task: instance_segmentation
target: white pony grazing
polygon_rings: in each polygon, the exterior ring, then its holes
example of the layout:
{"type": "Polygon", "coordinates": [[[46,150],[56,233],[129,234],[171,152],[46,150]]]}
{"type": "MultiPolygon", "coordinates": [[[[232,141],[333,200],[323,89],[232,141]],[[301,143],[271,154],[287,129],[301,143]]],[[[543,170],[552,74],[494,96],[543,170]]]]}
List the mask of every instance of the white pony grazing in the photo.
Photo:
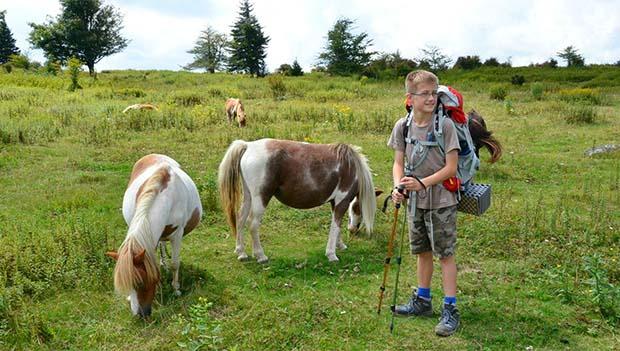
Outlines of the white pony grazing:
{"type": "Polygon", "coordinates": [[[172,285],[176,295],[180,295],[179,273],[181,241],[183,237],[197,226],[202,216],[202,208],[197,189],[193,181],[180,167],[176,161],[166,155],[150,154],[142,158],[134,165],[128,186],[124,196],[122,209],[124,218],[129,227],[126,237],[118,251],[105,253],[117,261],[114,272],[114,283],[116,291],[127,296],[131,304],[132,313],[145,318],[151,315],[151,306],[160,278],[160,273],[156,257],[157,246],[160,241],[171,241],[173,279],[172,285]]]}

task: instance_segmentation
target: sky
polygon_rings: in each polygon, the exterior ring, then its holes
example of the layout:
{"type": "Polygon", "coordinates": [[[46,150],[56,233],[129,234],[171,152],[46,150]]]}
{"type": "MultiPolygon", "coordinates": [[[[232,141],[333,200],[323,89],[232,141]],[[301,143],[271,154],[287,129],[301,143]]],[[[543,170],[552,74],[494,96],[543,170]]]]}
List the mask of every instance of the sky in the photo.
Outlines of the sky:
{"type": "MultiPolygon", "coordinates": [[[[586,64],[601,63],[615,63],[620,61],[620,0],[526,0],[512,1],[490,0],[447,0],[437,3],[433,1],[399,0],[253,0],[253,12],[270,40],[267,49],[266,65],[270,72],[285,63],[291,64],[296,58],[304,70],[308,71],[317,64],[317,57],[327,44],[327,34],[339,18],[347,18],[355,21],[352,34],[367,33],[373,44],[369,49],[380,53],[392,53],[399,51],[402,57],[414,59],[422,56],[421,50],[430,46],[436,47],[455,61],[459,56],[478,55],[483,61],[493,56],[501,62],[510,61],[513,66],[524,66],[554,58],[563,64],[556,54],[571,45],[585,58],[586,64]]],[[[103,58],[96,66],[96,70],[113,69],[149,69],[178,70],[192,61],[192,55],[186,52],[193,48],[200,32],[210,26],[219,32],[229,35],[232,26],[239,16],[240,1],[230,0],[191,1],[187,0],[102,0],[104,4],[112,4],[123,16],[123,36],[131,41],[122,52],[103,58]]],[[[44,63],[45,59],[41,50],[31,48],[27,40],[31,28],[28,23],[43,24],[48,16],[55,17],[61,12],[58,0],[0,0],[0,11],[6,10],[6,20],[18,47],[32,59],[44,63]]]]}

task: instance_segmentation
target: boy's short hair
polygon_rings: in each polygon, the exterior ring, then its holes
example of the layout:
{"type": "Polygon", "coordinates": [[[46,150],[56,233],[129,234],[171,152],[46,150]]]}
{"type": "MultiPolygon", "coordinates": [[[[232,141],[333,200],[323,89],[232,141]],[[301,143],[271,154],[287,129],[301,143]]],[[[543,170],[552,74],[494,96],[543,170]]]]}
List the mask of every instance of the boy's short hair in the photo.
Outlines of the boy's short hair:
{"type": "Polygon", "coordinates": [[[412,93],[416,92],[417,86],[421,83],[427,82],[428,83],[433,83],[438,86],[439,80],[437,76],[431,72],[424,70],[417,70],[411,72],[406,76],[405,83],[405,89],[407,93],[412,93]]]}

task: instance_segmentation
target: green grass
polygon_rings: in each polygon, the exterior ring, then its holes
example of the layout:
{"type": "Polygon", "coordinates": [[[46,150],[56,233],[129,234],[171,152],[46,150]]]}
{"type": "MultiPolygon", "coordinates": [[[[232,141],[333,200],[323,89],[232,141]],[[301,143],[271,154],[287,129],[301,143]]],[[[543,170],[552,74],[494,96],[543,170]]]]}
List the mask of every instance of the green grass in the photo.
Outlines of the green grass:
{"type": "MultiPolygon", "coordinates": [[[[81,91],[68,92],[69,78],[24,72],[0,73],[0,319],[0,349],[143,350],[211,349],[248,350],[526,349],[615,349],[620,342],[614,300],[620,284],[620,152],[585,158],[586,148],[620,141],[620,82],[614,68],[596,67],[584,69],[485,69],[468,72],[448,71],[439,77],[464,93],[466,111],[475,107],[504,146],[504,156],[497,164],[489,164],[486,151],[477,181],[493,184],[493,205],[482,218],[460,214],[457,258],[462,329],[449,339],[438,338],[432,333],[437,318],[414,320],[396,319],[394,334],[388,332],[395,268],[392,268],[381,316],[375,312],[392,215],[378,213],[373,237],[344,235],[348,250],[338,253],[341,262],[330,265],[324,255],[330,221],[329,205],[306,211],[290,209],[273,200],[266,211],[260,236],[271,263],[237,262],[233,242],[220,208],[216,184],[217,166],[231,140],[270,137],[327,143],[345,142],[361,146],[370,161],[376,186],[390,189],[393,152],[384,145],[396,120],[404,115],[402,82],[309,75],[283,78],[277,95],[267,80],[236,75],[157,71],[100,72],[98,81],[80,76],[81,91]],[[142,155],[154,152],[167,154],[179,161],[198,186],[205,213],[201,225],[182,242],[181,297],[174,297],[167,272],[149,324],[132,318],[126,301],[114,293],[112,278],[113,263],[103,253],[119,246],[127,232],[120,209],[131,167],[142,155]],[[223,106],[226,96],[243,98],[249,125],[244,130],[227,124],[223,106]],[[588,123],[567,123],[567,113],[585,105],[597,117],[588,123]],[[121,113],[126,106],[143,101],[157,104],[159,111],[121,113]],[[490,98],[490,91],[500,83],[505,89],[511,105],[490,98]],[[516,73],[527,78],[523,87],[507,84],[516,73]],[[597,101],[581,101],[581,96],[591,97],[588,89],[595,89],[597,101]],[[532,83],[545,92],[533,95],[532,83]]],[[[405,252],[397,301],[404,301],[415,283],[415,259],[405,252]]],[[[437,313],[442,296],[438,264],[432,285],[437,313]]]]}

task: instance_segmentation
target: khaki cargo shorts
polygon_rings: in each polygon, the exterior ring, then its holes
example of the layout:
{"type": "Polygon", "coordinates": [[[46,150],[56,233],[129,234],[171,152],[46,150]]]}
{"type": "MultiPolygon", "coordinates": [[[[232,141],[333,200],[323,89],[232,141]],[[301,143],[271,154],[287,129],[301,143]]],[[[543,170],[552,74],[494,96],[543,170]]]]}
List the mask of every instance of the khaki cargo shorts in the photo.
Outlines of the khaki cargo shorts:
{"type": "Polygon", "coordinates": [[[452,256],[455,254],[456,244],[456,221],[457,205],[431,210],[417,208],[415,211],[415,218],[410,211],[408,217],[410,244],[412,254],[417,254],[425,252],[432,251],[434,256],[441,258],[452,256]],[[431,238],[434,238],[434,245],[431,244],[431,238]],[[431,214],[432,216],[432,233],[431,230],[431,214]]]}

